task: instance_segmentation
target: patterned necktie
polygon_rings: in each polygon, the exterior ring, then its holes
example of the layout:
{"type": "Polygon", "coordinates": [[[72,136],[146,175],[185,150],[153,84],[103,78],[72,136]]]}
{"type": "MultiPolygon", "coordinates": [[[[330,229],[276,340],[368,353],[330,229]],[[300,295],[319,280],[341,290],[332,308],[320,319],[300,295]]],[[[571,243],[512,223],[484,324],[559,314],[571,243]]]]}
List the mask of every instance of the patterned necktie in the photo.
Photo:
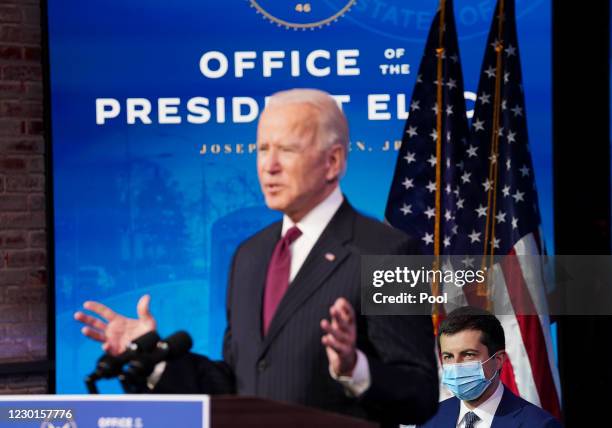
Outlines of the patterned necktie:
{"type": "Polygon", "coordinates": [[[288,287],[289,281],[291,262],[291,255],[290,246],[302,233],[296,226],[292,226],[279,241],[276,246],[272,255],[268,268],[264,295],[263,310],[263,332],[264,336],[267,334],[270,323],[278,306],[288,287]]]}
{"type": "Polygon", "coordinates": [[[469,412],[464,416],[465,422],[465,428],[474,428],[477,421],[481,420],[480,419],[474,412],[469,412]]]}

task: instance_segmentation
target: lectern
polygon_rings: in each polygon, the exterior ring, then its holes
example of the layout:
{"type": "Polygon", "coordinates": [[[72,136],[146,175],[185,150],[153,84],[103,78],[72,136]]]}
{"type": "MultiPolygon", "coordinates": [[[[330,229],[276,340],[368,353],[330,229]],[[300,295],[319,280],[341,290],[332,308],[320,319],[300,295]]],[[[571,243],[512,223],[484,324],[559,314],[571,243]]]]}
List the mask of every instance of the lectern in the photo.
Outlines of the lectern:
{"type": "Polygon", "coordinates": [[[361,419],[324,411],[308,407],[250,397],[228,396],[211,396],[211,428],[265,427],[272,428],[290,427],[294,428],[310,428],[314,427],[321,428],[376,428],[377,424],[361,419]]]}

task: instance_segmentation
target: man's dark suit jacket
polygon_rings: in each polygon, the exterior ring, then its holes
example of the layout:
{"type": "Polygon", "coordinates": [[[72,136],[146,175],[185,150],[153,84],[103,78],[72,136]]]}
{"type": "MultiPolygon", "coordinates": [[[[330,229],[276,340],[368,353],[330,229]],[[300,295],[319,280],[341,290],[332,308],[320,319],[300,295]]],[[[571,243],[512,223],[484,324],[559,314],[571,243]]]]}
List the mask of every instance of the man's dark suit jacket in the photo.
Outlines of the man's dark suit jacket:
{"type": "Polygon", "coordinates": [[[154,391],[164,393],[234,393],[296,403],[387,423],[418,423],[426,421],[436,410],[438,398],[438,382],[434,351],[434,339],[430,316],[360,316],[360,255],[365,254],[414,254],[416,247],[406,235],[386,225],[358,214],[345,200],[314,246],[279,305],[266,336],[262,337],[262,302],[268,263],[281,234],[282,222],[274,223],[241,244],[234,255],[229,282],[227,305],[227,328],[224,339],[223,360],[218,363],[193,353],[168,365],[154,391]],[[370,388],[360,398],[348,397],[341,384],[330,377],[325,349],[321,342],[320,319],[329,318],[329,307],[342,295],[354,306],[357,316],[357,347],[367,356],[371,378],[370,388]]]}
{"type": "MultiPolygon", "coordinates": [[[[491,428],[561,428],[561,424],[551,415],[540,408],[517,396],[507,388],[504,388],[503,395],[495,414],[491,428]]],[[[442,402],[435,416],[419,428],[455,428],[460,409],[460,401],[455,396],[442,402]]]]}

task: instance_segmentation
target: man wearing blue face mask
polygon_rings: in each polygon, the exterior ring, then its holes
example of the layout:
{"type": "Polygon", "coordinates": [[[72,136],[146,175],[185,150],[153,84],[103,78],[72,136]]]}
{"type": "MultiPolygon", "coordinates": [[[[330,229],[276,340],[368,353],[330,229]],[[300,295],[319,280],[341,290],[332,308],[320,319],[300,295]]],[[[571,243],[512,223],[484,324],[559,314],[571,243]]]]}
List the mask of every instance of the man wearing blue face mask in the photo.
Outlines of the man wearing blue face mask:
{"type": "Polygon", "coordinates": [[[500,379],[500,372],[506,357],[504,332],[500,322],[495,316],[484,310],[472,307],[462,307],[451,312],[441,324],[439,330],[439,342],[443,365],[443,375],[442,382],[455,396],[441,403],[435,416],[423,425],[422,428],[513,428],[517,427],[534,428],[558,428],[562,426],[552,415],[512,393],[509,389],[504,387],[500,379]]]}

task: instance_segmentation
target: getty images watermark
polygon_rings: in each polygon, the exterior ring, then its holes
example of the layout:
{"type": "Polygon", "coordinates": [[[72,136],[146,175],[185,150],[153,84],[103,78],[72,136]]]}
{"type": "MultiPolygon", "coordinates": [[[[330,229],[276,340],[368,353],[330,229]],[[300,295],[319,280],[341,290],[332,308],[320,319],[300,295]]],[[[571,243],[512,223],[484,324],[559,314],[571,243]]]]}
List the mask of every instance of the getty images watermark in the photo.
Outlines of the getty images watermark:
{"type": "MultiPolygon", "coordinates": [[[[484,284],[486,280],[486,268],[477,270],[463,269],[426,269],[422,266],[417,270],[404,266],[397,266],[393,270],[374,270],[372,277],[372,285],[376,288],[380,288],[386,285],[393,285],[409,287],[410,289],[414,289],[419,285],[438,284],[442,286],[453,285],[457,287],[462,287],[468,284],[484,284]]],[[[426,290],[427,287],[419,287],[418,297],[414,292],[401,292],[398,294],[387,295],[381,291],[374,292],[373,299],[374,303],[380,304],[411,303],[448,303],[448,292],[443,292],[438,295],[432,294],[431,290],[426,290]]]]}
{"type": "Polygon", "coordinates": [[[468,305],[484,307],[497,315],[612,315],[612,257],[599,255],[587,256],[537,256],[509,255],[505,256],[461,255],[436,257],[430,256],[361,256],[361,312],[366,315],[431,315],[434,305],[447,312],[457,307],[468,305]]]}

